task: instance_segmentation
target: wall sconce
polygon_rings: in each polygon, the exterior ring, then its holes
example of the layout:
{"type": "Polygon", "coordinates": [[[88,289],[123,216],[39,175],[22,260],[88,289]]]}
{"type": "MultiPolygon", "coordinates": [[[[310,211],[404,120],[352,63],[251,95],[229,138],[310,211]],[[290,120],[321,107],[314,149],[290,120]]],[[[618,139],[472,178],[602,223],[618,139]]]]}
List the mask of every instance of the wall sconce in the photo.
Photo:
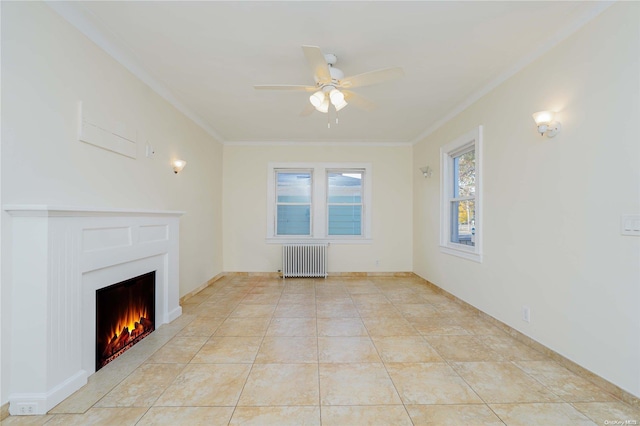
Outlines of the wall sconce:
{"type": "Polygon", "coordinates": [[[428,166],[423,166],[425,167],[421,167],[420,170],[425,178],[430,178],[432,173],[432,169],[428,166]]]}
{"type": "Polygon", "coordinates": [[[540,111],[533,114],[533,118],[536,123],[538,127],[538,132],[543,136],[546,132],[547,137],[551,138],[555,136],[560,132],[561,128],[561,123],[554,121],[555,112],[547,111],[540,111]]]}
{"type": "Polygon", "coordinates": [[[183,170],[183,169],[186,165],[186,161],[178,159],[173,161],[172,160],[172,165],[174,173],[176,174],[183,170]]]}

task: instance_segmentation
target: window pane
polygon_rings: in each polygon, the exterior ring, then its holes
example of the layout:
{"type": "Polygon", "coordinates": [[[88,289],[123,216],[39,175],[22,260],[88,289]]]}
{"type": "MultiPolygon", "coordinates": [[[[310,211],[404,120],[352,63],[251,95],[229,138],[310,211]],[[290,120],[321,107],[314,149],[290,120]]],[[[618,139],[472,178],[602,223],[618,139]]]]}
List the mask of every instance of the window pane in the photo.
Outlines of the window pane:
{"type": "Polygon", "coordinates": [[[350,170],[349,171],[333,172],[328,172],[327,175],[328,186],[327,190],[328,210],[328,235],[362,235],[362,185],[363,171],[350,170]]]}
{"type": "Polygon", "coordinates": [[[307,172],[277,172],[277,203],[311,203],[311,173],[307,172]]]}
{"type": "Polygon", "coordinates": [[[341,173],[331,172],[328,173],[328,203],[362,203],[362,181],[363,173],[358,171],[350,171],[341,173]]]}
{"type": "Polygon", "coordinates": [[[475,200],[468,200],[464,201],[455,201],[451,202],[451,237],[450,241],[454,243],[475,246],[475,200]]]}
{"type": "Polygon", "coordinates": [[[310,205],[277,205],[277,235],[310,235],[310,205]]]}
{"type": "Polygon", "coordinates": [[[361,235],[362,231],[362,205],[333,205],[328,208],[329,216],[328,231],[329,235],[361,235]]]}
{"type": "Polygon", "coordinates": [[[473,150],[453,158],[453,163],[454,177],[453,181],[454,189],[454,198],[460,197],[475,196],[475,150],[473,150]]]}

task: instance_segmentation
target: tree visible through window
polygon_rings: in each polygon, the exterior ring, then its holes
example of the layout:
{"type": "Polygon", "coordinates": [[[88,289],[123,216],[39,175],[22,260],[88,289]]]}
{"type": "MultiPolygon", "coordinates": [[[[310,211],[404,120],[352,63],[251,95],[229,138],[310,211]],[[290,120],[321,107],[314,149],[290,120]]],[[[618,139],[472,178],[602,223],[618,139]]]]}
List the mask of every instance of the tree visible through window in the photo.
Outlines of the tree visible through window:
{"type": "Polygon", "coordinates": [[[473,246],[475,246],[475,149],[453,157],[453,174],[452,183],[454,184],[451,202],[451,242],[473,246]]]}
{"type": "Polygon", "coordinates": [[[482,202],[481,184],[482,172],[482,125],[442,146],[440,150],[442,175],[441,188],[441,220],[440,243],[441,251],[453,255],[480,262],[482,261],[482,226],[481,222],[482,202]]]}

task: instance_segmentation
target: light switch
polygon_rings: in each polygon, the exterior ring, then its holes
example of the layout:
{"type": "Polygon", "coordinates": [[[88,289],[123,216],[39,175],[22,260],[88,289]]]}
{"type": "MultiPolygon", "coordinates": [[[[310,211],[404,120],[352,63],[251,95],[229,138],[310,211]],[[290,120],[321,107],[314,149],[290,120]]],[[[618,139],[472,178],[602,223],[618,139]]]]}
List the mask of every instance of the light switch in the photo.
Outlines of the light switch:
{"type": "Polygon", "coordinates": [[[640,236],[640,215],[621,215],[621,234],[623,235],[636,236],[640,236]]]}

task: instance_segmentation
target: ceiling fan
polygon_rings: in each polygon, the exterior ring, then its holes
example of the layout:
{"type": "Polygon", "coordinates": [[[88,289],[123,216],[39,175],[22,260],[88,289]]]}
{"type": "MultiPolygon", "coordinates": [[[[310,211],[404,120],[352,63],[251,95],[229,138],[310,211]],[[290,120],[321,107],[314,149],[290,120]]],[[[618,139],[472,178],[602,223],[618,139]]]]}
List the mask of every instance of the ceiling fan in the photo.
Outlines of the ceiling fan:
{"type": "Polygon", "coordinates": [[[404,76],[402,68],[398,67],[386,68],[355,75],[345,78],[343,71],[335,67],[337,60],[336,54],[323,54],[319,47],[315,46],[303,45],[302,48],[307,61],[312,69],[315,82],[315,85],[255,85],[254,88],[260,90],[276,90],[314,92],[309,97],[310,102],[300,115],[309,115],[315,110],[324,113],[328,113],[331,106],[338,112],[349,103],[367,111],[374,109],[376,104],[348,89],[378,84],[404,76]]]}

